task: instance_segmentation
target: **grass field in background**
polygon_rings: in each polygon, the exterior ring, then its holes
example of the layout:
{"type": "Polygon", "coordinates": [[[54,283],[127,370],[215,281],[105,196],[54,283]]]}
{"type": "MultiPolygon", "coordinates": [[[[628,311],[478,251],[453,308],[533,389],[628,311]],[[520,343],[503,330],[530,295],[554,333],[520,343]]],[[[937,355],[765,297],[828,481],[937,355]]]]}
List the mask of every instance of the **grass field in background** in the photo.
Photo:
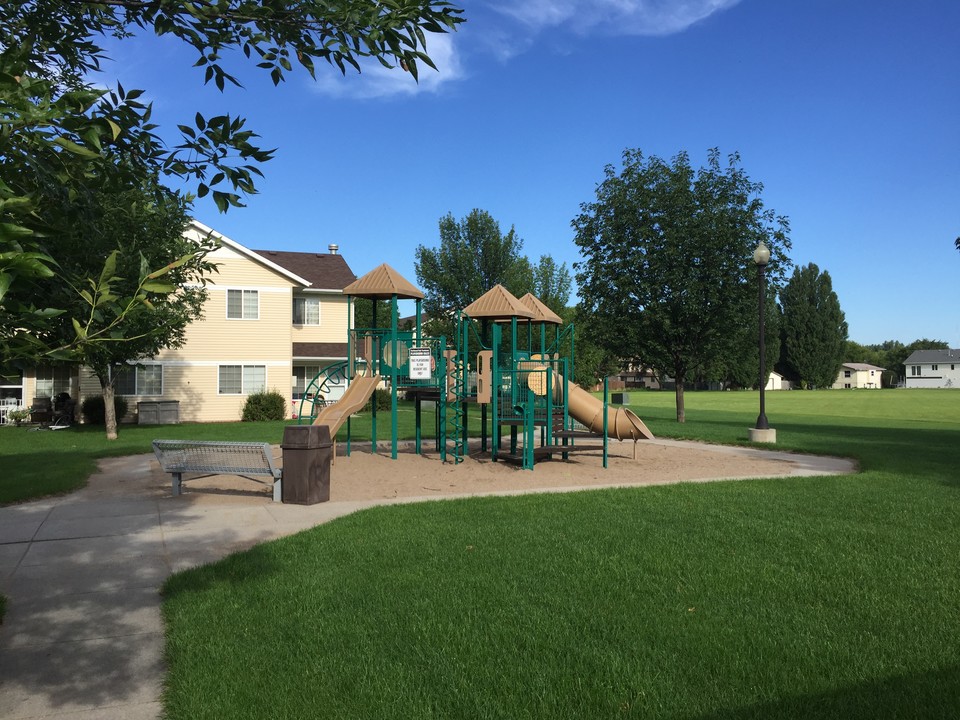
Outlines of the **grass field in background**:
{"type": "MultiPolygon", "coordinates": [[[[768,417],[778,432],[778,447],[857,458],[864,471],[854,476],[725,482],[562,494],[446,501],[368,510],[174,577],[164,586],[169,672],[164,707],[170,718],[296,718],[317,716],[340,718],[845,718],[956,718],[960,695],[960,392],[911,390],[768,393],[768,417]]],[[[631,393],[632,405],[657,434],[744,444],[757,412],[757,393],[687,393],[687,425],[676,425],[671,393],[631,393]]]]}

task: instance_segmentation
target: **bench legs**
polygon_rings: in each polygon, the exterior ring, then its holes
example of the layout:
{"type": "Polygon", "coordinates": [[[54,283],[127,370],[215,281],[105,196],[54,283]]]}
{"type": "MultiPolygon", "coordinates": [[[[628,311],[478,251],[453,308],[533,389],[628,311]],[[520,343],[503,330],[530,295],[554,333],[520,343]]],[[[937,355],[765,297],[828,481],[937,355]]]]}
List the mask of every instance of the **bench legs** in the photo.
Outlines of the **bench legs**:
{"type": "MultiPolygon", "coordinates": [[[[182,494],[182,473],[178,472],[172,472],[172,495],[175,497],[182,494]]],[[[282,478],[276,478],[273,487],[273,501],[278,503],[282,502],[282,478]]]]}

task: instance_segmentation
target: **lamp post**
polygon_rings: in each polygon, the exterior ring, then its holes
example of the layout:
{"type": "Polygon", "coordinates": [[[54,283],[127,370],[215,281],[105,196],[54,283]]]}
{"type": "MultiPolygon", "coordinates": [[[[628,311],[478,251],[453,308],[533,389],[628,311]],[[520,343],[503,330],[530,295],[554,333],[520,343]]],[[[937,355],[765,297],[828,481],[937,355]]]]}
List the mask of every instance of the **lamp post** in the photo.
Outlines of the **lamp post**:
{"type": "Polygon", "coordinates": [[[759,288],[759,347],[760,369],[759,385],[760,401],[760,411],[755,428],[750,429],[750,441],[772,443],[776,441],[776,430],[770,428],[765,412],[765,396],[766,374],[765,351],[765,269],[770,259],[770,251],[762,240],[753,253],[753,259],[758,268],[759,288]]]}

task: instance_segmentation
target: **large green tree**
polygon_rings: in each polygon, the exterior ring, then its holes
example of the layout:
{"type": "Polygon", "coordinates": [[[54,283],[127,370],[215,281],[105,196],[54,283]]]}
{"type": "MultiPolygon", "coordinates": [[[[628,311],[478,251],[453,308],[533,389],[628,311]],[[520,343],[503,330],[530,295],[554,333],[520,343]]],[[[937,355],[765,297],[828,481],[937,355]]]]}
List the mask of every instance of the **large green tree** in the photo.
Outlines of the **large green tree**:
{"type": "Polygon", "coordinates": [[[432,248],[421,245],[416,249],[416,267],[417,280],[425,295],[423,309],[430,318],[430,333],[449,334],[453,329],[456,314],[494,286],[500,283],[518,298],[530,292],[555,312],[561,315],[568,303],[572,284],[570,272],[565,263],[557,263],[551,255],[542,255],[535,265],[522,253],[523,242],[513,226],[504,235],[498,221],[487,211],[475,209],[458,221],[450,213],[439,220],[440,246],[432,248]]]}
{"type": "Polygon", "coordinates": [[[827,271],[821,272],[816,264],[811,263],[797,268],[780,293],[782,317],[783,364],[789,376],[804,388],[827,388],[833,385],[845,357],[848,328],[837,294],[833,291],[831,278],[827,271]]]}
{"type": "Polygon", "coordinates": [[[487,211],[475,209],[458,221],[450,213],[439,220],[440,246],[433,249],[420,244],[415,251],[415,267],[418,283],[424,293],[423,310],[435,324],[444,324],[448,330],[452,317],[496,284],[502,284],[514,294],[524,294],[530,290],[530,263],[522,253],[523,242],[512,225],[507,233],[502,232],[499,222],[487,211]]]}
{"type": "Polygon", "coordinates": [[[559,315],[562,315],[569,303],[570,299],[572,280],[570,272],[565,263],[558,264],[550,254],[540,256],[538,263],[531,268],[531,292],[542,302],[559,315]]]}
{"type": "MultiPolygon", "coordinates": [[[[124,372],[137,372],[132,363],[156,356],[162,349],[182,347],[187,326],[200,317],[207,296],[204,283],[216,267],[205,257],[216,245],[210,238],[195,241],[184,236],[189,204],[182,195],[162,187],[148,186],[121,191],[98,197],[97,207],[89,209],[84,222],[76,226],[68,237],[62,237],[58,261],[60,277],[73,280],[58,287],[44,288],[54,293],[47,300],[57,307],[75,307],[78,296],[87,307],[86,326],[79,329],[81,335],[99,331],[112,321],[112,314],[104,311],[111,297],[134,297],[143,290],[139,278],[149,274],[149,268],[162,267],[166,270],[147,286],[154,293],[126,309],[121,330],[105,333],[101,342],[81,344],[73,356],[74,360],[91,369],[99,380],[105,403],[107,439],[117,439],[117,425],[113,403],[117,379],[124,372]],[[90,287],[82,286],[83,279],[97,272],[100,258],[108,257],[106,272],[101,268],[106,290],[96,299],[90,287]]],[[[62,322],[55,326],[59,344],[69,343],[79,330],[70,324],[62,322]]]]}
{"type": "Polygon", "coordinates": [[[743,346],[757,343],[756,337],[750,338],[752,318],[758,314],[758,287],[751,255],[762,240],[772,252],[767,272],[774,293],[789,262],[788,221],[763,206],[760,183],[752,182],[740,166],[739,154],[730,155],[724,168],[718,149],[710,150],[706,167],[694,169],[686,152],[679,153],[670,162],[629,149],[623,153],[621,168],[606,166],[604,180],[597,186],[595,202],[581,204],[581,214],[572,221],[583,260],[575,265],[582,306],[590,320],[591,334],[599,345],[622,358],[636,358],[676,381],[676,410],[678,423],[685,421],[684,392],[687,383],[736,356],[743,346]]]}
{"type": "MultiPolygon", "coordinates": [[[[758,389],[760,380],[759,364],[759,309],[756,308],[751,318],[744,318],[744,329],[742,342],[733,347],[728,354],[718,359],[715,364],[709,365],[703,379],[709,381],[716,381],[730,389],[747,388],[758,389]]],[[[779,358],[781,346],[780,333],[780,315],[775,293],[771,291],[766,293],[765,324],[765,363],[768,379],[769,373],[779,358]]]]}
{"type": "Polygon", "coordinates": [[[564,321],[565,325],[574,324],[574,372],[573,381],[585,388],[590,388],[620,369],[623,358],[615,355],[602,346],[594,342],[589,331],[589,319],[580,307],[569,307],[558,313],[564,321]]]}
{"type": "MultiPolygon", "coordinates": [[[[78,320],[68,308],[28,305],[9,293],[18,283],[63,283],[57,259],[64,239],[71,236],[64,205],[95,207],[106,186],[137,188],[163,175],[195,184],[198,197],[210,193],[221,210],[241,204],[243,196],[255,192],[259,167],[273,152],[256,146],[256,138],[243,119],[226,114],[209,117],[191,113],[179,127],[180,139],[169,144],[150,120],[151,108],[141,102],[142,91],[98,88],[104,38],[125,40],[141,30],[175,37],[194,48],[205,79],[221,89],[238,81],[221,63],[230,50],[238,50],[279,83],[296,62],[312,75],[318,58],[345,70],[369,57],[389,66],[396,64],[416,77],[419,63],[433,65],[425,51],[426,33],[451,31],[461,20],[460,11],[442,0],[336,0],[332,2],[275,0],[111,0],[104,2],[73,0],[31,0],[0,4],[0,320],[0,344],[6,356],[32,354],[35,361],[51,351],[11,341],[11,334],[27,332],[42,336],[54,316],[78,320]]],[[[100,338],[78,336],[63,351],[72,352],[100,338]]],[[[101,271],[79,283],[108,280],[101,271]]],[[[149,297],[138,291],[124,301],[149,297]]],[[[148,273],[139,279],[149,285],[148,273]]]]}

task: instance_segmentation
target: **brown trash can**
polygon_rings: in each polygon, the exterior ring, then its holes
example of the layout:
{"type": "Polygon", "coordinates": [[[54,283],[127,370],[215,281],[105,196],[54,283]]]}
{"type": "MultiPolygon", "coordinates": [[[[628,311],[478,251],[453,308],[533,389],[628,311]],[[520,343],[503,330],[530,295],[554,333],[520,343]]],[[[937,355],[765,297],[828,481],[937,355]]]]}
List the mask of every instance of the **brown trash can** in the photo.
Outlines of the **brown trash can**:
{"type": "Polygon", "coordinates": [[[330,497],[330,473],[332,458],[332,443],[328,427],[324,425],[309,425],[307,426],[287,426],[284,431],[283,441],[281,445],[283,464],[281,492],[282,503],[309,505],[327,501],[330,497]]]}

